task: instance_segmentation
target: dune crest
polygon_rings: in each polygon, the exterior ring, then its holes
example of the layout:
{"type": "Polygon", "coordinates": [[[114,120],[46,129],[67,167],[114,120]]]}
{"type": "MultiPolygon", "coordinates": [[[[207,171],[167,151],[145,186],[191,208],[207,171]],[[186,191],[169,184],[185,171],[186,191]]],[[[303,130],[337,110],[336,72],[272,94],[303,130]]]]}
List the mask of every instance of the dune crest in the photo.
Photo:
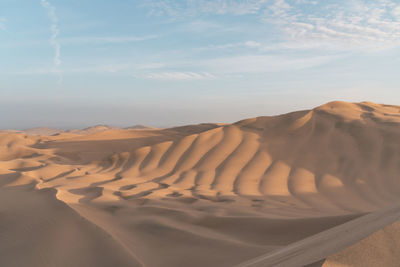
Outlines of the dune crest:
{"type": "MultiPolygon", "coordinates": [[[[61,204],[68,214],[69,225],[78,233],[87,227],[93,230],[94,240],[100,240],[108,254],[103,254],[106,259],[118,258],[124,266],[232,266],[268,252],[276,251],[311,236],[369,213],[373,213],[400,201],[400,107],[366,102],[358,103],[332,102],[311,110],[294,112],[278,116],[247,119],[231,124],[204,124],[163,129],[136,127],[124,129],[105,126],[98,126],[79,131],[58,132],[54,135],[29,134],[22,132],[0,132],[0,185],[7,202],[26,194],[32,197],[32,205],[41,203],[41,193],[46,191],[54,206],[48,206],[49,224],[52,216],[59,216],[54,207],[61,204]],[[105,247],[112,245],[120,248],[118,253],[105,247]],[[155,257],[152,250],[162,248],[155,257]],[[84,224],[77,223],[78,218],[83,218],[84,224]]],[[[41,252],[28,255],[34,266],[64,266],[59,255],[53,259],[41,258],[41,252]]],[[[29,233],[34,231],[46,236],[66,231],[55,226],[46,230],[32,225],[20,225],[29,233]]],[[[106,260],[94,259],[94,252],[89,251],[86,255],[79,255],[78,259],[90,266],[106,266],[106,260]]],[[[17,216],[36,217],[35,213],[21,203],[17,216]]],[[[0,259],[4,265],[13,266],[11,255],[0,259]]],[[[43,248],[54,241],[42,240],[43,248]]],[[[0,255],[5,255],[6,247],[1,247],[0,255]]]]}

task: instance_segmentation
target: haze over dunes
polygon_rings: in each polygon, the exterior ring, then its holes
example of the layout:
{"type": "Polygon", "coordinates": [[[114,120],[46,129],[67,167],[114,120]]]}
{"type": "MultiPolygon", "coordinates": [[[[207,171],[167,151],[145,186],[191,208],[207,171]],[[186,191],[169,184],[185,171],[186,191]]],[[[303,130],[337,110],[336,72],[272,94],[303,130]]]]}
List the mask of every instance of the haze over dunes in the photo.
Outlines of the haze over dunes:
{"type": "Polygon", "coordinates": [[[369,266],[363,259],[368,247],[385,243],[385,266],[396,266],[399,253],[396,239],[388,239],[387,231],[398,232],[398,223],[378,232],[357,244],[362,239],[400,218],[400,176],[400,106],[383,105],[366,102],[359,103],[331,102],[311,110],[300,111],[273,117],[260,117],[243,120],[232,124],[204,124],[162,129],[141,126],[123,129],[103,126],[98,126],[82,130],[62,131],[40,128],[24,132],[2,131],[0,137],[0,266],[231,266],[244,263],[244,266],[301,266],[320,261],[320,266],[369,266]],[[300,259],[294,252],[303,249],[300,259]],[[261,264],[251,260],[260,258],[261,264]],[[358,233],[351,236],[348,231],[358,233]]]}

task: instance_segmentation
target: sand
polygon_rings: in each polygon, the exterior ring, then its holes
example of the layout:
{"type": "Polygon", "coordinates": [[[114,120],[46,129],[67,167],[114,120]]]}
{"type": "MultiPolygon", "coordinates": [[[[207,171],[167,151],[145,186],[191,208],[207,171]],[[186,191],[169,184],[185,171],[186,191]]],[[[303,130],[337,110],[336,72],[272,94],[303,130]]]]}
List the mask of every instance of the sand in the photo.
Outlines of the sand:
{"type": "Polygon", "coordinates": [[[25,132],[7,131],[0,132],[0,266],[248,266],[398,266],[399,256],[400,182],[400,107],[366,102],[360,103],[331,102],[311,110],[300,111],[273,117],[258,117],[231,124],[204,124],[162,129],[141,126],[122,129],[108,126],[97,126],[81,130],[59,131],[55,129],[37,128],[25,132]]]}

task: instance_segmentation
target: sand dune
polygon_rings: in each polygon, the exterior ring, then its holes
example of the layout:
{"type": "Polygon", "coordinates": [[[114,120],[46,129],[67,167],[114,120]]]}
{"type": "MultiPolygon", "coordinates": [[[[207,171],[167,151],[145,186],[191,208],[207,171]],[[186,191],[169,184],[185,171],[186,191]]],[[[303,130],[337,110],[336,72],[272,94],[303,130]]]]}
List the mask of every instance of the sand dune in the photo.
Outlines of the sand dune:
{"type": "Polygon", "coordinates": [[[49,136],[58,134],[64,131],[56,128],[38,127],[34,127],[36,128],[32,128],[24,130],[23,132],[29,135],[49,136]]]}
{"type": "MultiPolygon", "coordinates": [[[[396,246],[380,231],[357,244],[360,240],[397,220],[397,209],[389,208],[400,202],[400,107],[370,103],[332,102],[311,110],[295,112],[273,117],[260,117],[243,120],[233,124],[204,124],[162,129],[144,127],[123,129],[99,126],[77,131],[60,132],[56,135],[32,135],[22,132],[0,132],[0,196],[3,200],[1,206],[0,245],[0,264],[8,266],[110,266],[110,261],[116,266],[227,266],[253,264],[255,259],[263,259],[262,266],[279,266],[271,258],[278,254],[282,266],[298,266],[316,263],[325,266],[359,266],[365,251],[377,242],[385,247],[396,246]],[[294,247],[302,251],[302,258],[291,258],[291,252],[294,247]],[[382,214],[394,220],[373,221],[376,215],[382,214]],[[358,225],[359,234],[349,235],[352,225],[358,225]],[[30,250],[22,257],[18,254],[21,249],[30,250]],[[66,262],[65,257],[74,258],[76,262],[66,262]],[[34,243],[37,249],[25,249],[34,243]]],[[[384,254],[386,266],[396,266],[395,254],[385,249],[370,262],[384,254]]]]}

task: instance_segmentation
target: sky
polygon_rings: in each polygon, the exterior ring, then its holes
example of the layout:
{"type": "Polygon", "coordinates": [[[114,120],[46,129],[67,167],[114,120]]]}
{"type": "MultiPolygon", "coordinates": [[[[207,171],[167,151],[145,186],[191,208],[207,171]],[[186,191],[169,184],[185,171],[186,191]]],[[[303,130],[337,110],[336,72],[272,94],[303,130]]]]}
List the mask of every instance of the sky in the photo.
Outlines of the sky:
{"type": "Polygon", "coordinates": [[[161,127],[206,122],[232,122],[251,117],[278,114],[314,107],[333,100],[366,101],[400,105],[400,0],[322,0],[112,0],[0,0],[0,129],[21,129],[39,126],[66,128],[81,128],[98,124],[121,126],[144,124],[161,127]]]}

